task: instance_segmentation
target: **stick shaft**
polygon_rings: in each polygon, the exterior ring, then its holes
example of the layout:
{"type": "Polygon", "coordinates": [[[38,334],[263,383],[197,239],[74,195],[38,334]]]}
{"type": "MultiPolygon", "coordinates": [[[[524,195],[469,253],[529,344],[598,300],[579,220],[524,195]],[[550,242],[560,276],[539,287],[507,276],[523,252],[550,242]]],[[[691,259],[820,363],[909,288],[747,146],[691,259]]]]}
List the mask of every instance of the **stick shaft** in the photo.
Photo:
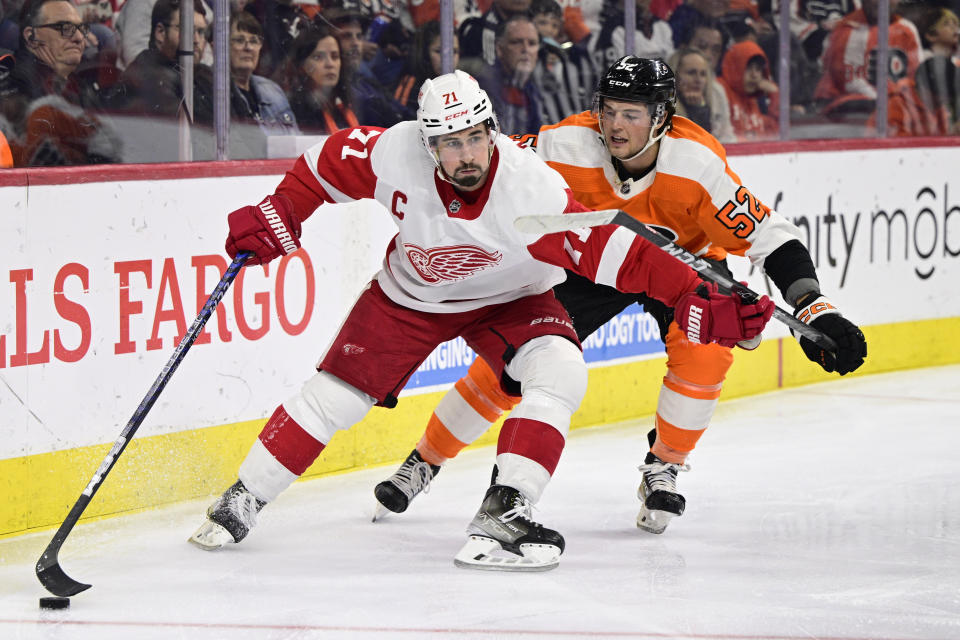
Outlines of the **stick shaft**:
{"type": "MultiPolygon", "coordinates": [[[[543,216],[523,216],[517,219],[516,226],[521,230],[531,232],[552,233],[605,224],[615,224],[629,229],[657,246],[665,252],[689,266],[707,279],[736,293],[746,300],[753,301],[759,298],[758,294],[715,267],[708,261],[695,255],[671,241],[632,216],[620,210],[608,210],[604,211],[543,216]]],[[[772,316],[799,334],[809,339],[822,348],[835,353],[839,349],[833,340],[815,328],[805,324],[787,311],[776,307],[772,316]]]]}
{"type": "Polygon", "coordinates": [[[250,255],[242,252],[231,263],[186,334],[181,340],[149,390],[103,460],[38,561],[36,568],[37,577],[46,588],[56,595],[68,596],[90,587],[72,580],[59,568],[58,555],[61,546],[81,516],[83,512],[130,441],[209,319],[250,255]]]}

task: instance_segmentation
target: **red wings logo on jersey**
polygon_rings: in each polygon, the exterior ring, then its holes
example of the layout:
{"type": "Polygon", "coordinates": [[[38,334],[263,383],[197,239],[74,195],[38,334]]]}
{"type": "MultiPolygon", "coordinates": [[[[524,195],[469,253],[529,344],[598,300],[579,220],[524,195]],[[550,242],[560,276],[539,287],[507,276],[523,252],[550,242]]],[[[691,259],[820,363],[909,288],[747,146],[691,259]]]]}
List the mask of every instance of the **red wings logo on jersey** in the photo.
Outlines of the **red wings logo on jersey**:
{"type": "Polygon", "coordinates": [[[496,265],[500,263],[502,255],[499,251],[491,253],[473,245],[462,245],[425,249],[412,244],[405,244],[404,248],[408,258],[419,274],[427,282],[433,284],[444,281],[453,281],[465,279],[480,271],[496,265]]]}

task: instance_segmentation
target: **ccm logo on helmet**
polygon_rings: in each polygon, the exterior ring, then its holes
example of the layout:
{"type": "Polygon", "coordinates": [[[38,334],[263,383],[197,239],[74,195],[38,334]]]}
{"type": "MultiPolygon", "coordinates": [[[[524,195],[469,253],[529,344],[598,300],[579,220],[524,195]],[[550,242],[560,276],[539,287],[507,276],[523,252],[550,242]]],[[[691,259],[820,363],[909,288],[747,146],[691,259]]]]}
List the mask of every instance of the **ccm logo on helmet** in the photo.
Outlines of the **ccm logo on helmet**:
{"type": "Polygon", "coordinates": [[[445,121],[449,121],[450,120],[467,114],[469,110],[464,110],[459,112],[451,114],[445,117],[445,121]]]}

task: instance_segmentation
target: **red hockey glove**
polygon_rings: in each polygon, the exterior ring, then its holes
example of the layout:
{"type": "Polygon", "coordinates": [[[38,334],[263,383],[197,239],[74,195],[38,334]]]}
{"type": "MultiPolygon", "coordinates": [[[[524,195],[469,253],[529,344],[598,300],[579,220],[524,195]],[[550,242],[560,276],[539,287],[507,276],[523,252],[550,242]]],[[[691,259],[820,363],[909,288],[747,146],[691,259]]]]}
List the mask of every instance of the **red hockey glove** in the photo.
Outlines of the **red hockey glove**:
{"type": "Polygon", "coordinates": [[[300,220],[293,211],[292,203],[286,196],[280,195],[267,196],[258,206],[245,206],[228,215],[229,233],[226,243],[226,251],[232,259],[241,251],[248,251],[255,254],[245,263],[249,265],[264,264],[280,256],[291,253],[300,247],[299,237],[301,233],[300,220]]]}
{"type": "Polygon", "coordinates": [[[744,341],[749,341],[759,335],[773,313],[775,305],[767,296],[761,296],[755,303],[747,304],[736,294],[720,294],[716,283],[704,283],[699,286],[695,292],[686,293],[675,308],[675,319],[690,341],[697,343],[716,343],[731,348],[744,341]]]}

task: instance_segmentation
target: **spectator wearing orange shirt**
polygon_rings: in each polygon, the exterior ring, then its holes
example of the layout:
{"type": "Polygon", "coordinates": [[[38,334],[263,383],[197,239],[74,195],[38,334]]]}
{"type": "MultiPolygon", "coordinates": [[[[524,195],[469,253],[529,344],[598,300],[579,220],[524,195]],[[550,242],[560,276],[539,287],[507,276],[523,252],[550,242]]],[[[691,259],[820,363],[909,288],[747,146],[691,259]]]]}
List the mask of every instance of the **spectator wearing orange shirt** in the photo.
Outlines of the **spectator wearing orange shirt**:
{"type": "MultiPolygon", "coordinates": [[[[815,91],[815,99],[822,104],[821,113],[830,116],[841,116],[847,114],[869,114],[874,111],[877,97],[876,80],[876,64],[878,36],[877,22],[878,0],[864,0],[861,8],[846,15],[832,31],[822,60],[824,73],[815,91]]],[[[910,85],[918,67],[920,59],[920,39],[915,25],[894,13],[900,0],[890,0],[888,91],[895,94],[905,85],[910,85]]]]}
{"type": "Polygon", "coordinates": [[[722,66],[722,76],[719,80],[725,89],[730,106],[732,123],[735,134],[742,140],[770,139],[776,137],[779,129],[777,117],[779,100],[778,86],[771,80],[768,60],[762,49],[754,41],[746,40],[730,47],[723,57],[722,66]]]}

